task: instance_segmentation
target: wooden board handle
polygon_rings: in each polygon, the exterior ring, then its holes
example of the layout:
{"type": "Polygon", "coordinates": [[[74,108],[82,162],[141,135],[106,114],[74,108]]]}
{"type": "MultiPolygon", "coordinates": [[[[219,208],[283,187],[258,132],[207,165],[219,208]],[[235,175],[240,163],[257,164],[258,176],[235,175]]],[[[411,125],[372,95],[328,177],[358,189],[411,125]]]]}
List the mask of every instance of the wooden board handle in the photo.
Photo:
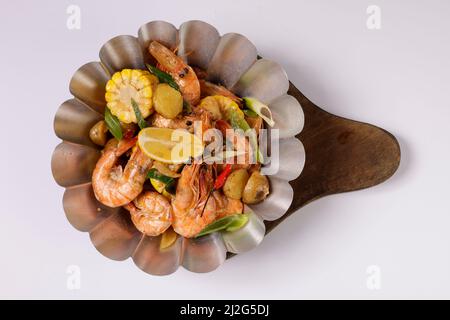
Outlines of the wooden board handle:
{"type": "Polygon", "coordinates": [[[277,221],[266,221],[267,233],[295,211],[311,201],[327,195],[367,188],[379,184],[393,175],[400,163],[400,147],[395,137],[387,131],[372,125],[343,118],[333,115],[321,109],[309,100],[291,83],[288,93],[293,96],[301,103],[305,116],[305,125],[303,130],[298,136],[305,148],[306,154],[306,160],[304,169],[299,177],[290,183],[294,189],[294,200],[287,213],[277,221]]]}

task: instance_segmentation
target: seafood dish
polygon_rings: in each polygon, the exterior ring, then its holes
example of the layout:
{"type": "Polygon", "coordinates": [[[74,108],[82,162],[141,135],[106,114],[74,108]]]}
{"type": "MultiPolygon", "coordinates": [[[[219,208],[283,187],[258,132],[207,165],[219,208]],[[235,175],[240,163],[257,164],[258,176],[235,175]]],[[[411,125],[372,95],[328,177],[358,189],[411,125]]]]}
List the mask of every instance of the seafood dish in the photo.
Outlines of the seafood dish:
{"type": "Polygon", "coordinates": [[[298,136],[304,126],[304,114],[299,100],[289,93],[290,83],[284,68],[277,62],[259,57],[255,45],[243,35],[236,33],[220,34],[215,27],[203,21],[194,20],[182,23],[178,28],[166,21],[152,21],[140,26],[137,35],[118,35],[106,41],[99,50],[99,61],[86,62],[74,72],[69,84],[72,97],[61,104],[56,113],[54,121],[54,133],[62,140],[55,148],[51,161],[52,174],[56,182],[65,189],[62,201],[64,212],[71,225],[79,231],[87,232],[94,247],[105,257],[121,261],[130,258],[138,268],[151,275],[168,275],[182,267],[192,272],[210,272],[219,267],[232,254],[240,254],[256,248],[265,238],[267,224],[284,216],[293,203],[294,191],[290,182],[299,177],[305,164],[305,150],[298,136]]]}
{"type": "Polygon", "coordinates": [[[89,133],[90,140],[103,148],[92,175],[92,185],[96,199],[108,207],[122,207],[129,211],[132,222],[139,231],[148,236],[162,236],[162,247],[168,247],[174,243],[178,235],[186,238],[199,237],[220,230],[230,231],[237,230],[246,224],[248,218],[243,205],[261,203],[270,193],[269,180],[260,172],[265,160],[258,139],[265,126],[273,126],[274,122],[269,107],[253,97],[239,97],[221,85],[207,81],[207,71],[189,66],[176,52],[177,48],[169,48],[154,40],[147,46],[153,64],[146,64],[147,70],[133,69],[123,69],[113,74],[106,84],[105,93],[106,106],[104,118],[93,125],[89,133]]]}

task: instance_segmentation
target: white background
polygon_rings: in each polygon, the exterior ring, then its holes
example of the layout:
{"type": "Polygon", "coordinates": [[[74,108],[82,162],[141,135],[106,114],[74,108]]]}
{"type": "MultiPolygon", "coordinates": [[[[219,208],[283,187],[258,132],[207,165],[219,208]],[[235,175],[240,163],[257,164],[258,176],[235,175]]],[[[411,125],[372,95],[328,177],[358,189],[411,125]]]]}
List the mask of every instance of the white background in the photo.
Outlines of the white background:
{"type": "Polygon", "coordinates": [[[1,1],[0,18],[0,107],[2,142],[1,163],[0,298],[136,298],[155,299],[240,298],[267,299],[290,298],[450,298],[449,142],[450,118],[450,1],[349,0],[341,1],[176,1],[16,1],[1,1]],[[68,84],[72,73],[84,63],[98,59],[98,50],[105,41],[118,34],[136,34],[140,25],[155,19],[167,20],[178,26],[186,20],[201,19],[215,25],[221,33],[240,32],[253,41],[262,56],[280,62],[295,85],[316,104],[335,114],[372,123],[391,131],[400,141],[403,159],[398,172],[387,182],[367,190],[332,196],[311,203],[290,217],[254,250],[228,261],[216,271],[208,274],[194,274],[181,269],[168,277],[153,277],[142,272],[130,261],[114,262],[100,255],[91,244],[87,234],[78,232],[66,221],[61,204],[63,189],[53,181],[50,168],[51,154],[58,141],[53,132],[53,116],[59,105],[69,97],[68,84]],[[66,9],[71,3],[81,7],[81,30],[68,30],[66,9]],[[366,7],[376,3],[381,9],[381,30],[368,30],[366,7]],[[68,290],[66,268],[73,263],[81,268],[81,290],[68,290]],[[376,264],[381,269],[381,289],[368,290],[366,267],[376,264]]]}

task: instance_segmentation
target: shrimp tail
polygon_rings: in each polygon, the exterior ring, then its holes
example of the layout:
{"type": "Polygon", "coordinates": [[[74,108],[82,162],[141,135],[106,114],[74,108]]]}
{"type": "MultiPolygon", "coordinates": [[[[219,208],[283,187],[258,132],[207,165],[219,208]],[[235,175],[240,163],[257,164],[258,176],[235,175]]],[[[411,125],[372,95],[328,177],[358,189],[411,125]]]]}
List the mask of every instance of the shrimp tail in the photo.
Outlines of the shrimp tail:
{"type": "Polygon", "coordinates": [[[137,210],[137,208],[132,201],[129,203],[124,205],[123,208],[124,208],[130,212],[133,212],[137,210]]]}

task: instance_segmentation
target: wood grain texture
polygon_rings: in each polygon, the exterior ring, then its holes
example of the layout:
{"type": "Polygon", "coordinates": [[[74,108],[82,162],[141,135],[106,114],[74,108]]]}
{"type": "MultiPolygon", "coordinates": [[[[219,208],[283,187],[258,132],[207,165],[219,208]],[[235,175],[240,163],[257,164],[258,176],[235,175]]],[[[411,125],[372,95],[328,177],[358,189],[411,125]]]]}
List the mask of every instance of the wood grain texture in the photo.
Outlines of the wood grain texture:
{"type": "Polygon", "coordinates": [[[274,221],[266,221],[266,233],[268,233],[291,214],[306,204],[327,195],[357,190],[374,186],[386,180],[394,174],[400,164],[400,147],[395,137],[387,131],[372,125],[339,117],[324,111],[309,100],[291,83],[288,94],[292,95],[301,103],[305,116],[305,125],[303,131],[297,136],[304,145],[306,153],[306,160],[304,169],[299,177],[290,183],[294,190],[294,199],[292,205],[284,216],[274,221]]]}

